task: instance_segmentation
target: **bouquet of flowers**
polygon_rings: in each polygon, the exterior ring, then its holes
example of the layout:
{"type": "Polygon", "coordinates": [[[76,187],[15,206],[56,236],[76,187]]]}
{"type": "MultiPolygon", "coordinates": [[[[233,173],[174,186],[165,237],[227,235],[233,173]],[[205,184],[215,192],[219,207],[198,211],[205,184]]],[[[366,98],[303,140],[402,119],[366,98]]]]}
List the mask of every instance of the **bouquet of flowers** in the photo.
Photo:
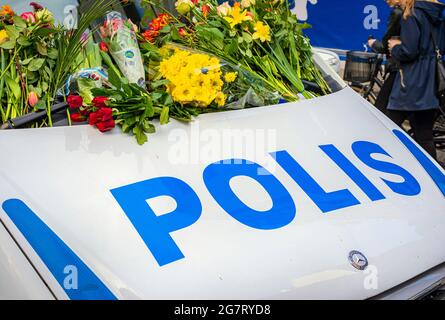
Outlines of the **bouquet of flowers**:
{"type": "Polygon", "coordinates": [[[248,107],[269,105],[278,103],[282,97],[271,89],[259,78],[229,63],[214,56],[185,47],[173,44],[169,44],[160,49],[162,60],[159,65],[157,79],[152,85],[165,85],[165,89],[175,103],[183,107],[191,107],[203,109],[210,108],[222,109],[236,109],[248,107]]]}
{"type": "Polygon", "coordinates": [[[46,110],[48,115],[47,119],[37,125],[52,125],[51,112],[51,107],[64,84],[70,75],[78,71],[80,62],[77,58],[85,47],[86,40],[83,35],[92,22],[105,15],[115,4],[115,0],[95,0],[91,5],[88,12],[79,18],[77,30],[67,30],[63,27],[55,24],[53,14],[46,8],[35,2],[29,3],[33,10],[17,15],[8,5],[0,6],[0,123],[4,123],[12,119],[35,111],[46,110]]]}
{"type": "Polygon", "coordinates": [[[1,122],[5,122],[9,119],[28,113],[32,110],[45,109],[46,105],[45,101],[49,94],[53,93],[50,87],[51,77],[59,54],[54,46],[54,38],[63,31],[54,26],[54,20],[51,12],[36,3],[31,3],[33,11],[23,13],[19,16],[14,13],[8,5],[0,6],[0,45],[1,55],[0,86],[0,104],[1,122]]]}
{"type": "Polygon", "coordinates": [[[156,129],[153,120],[158,119],[161,125],[168,124],[170,117],[181,121],[191,121],[193,116],[205,113],[217,111],[275,104],[280,102],[281,96],[268,87],[262,80],[214,56],[171,43],[161,48],[146,43],[141,46],[148,60],[151,76],[148,91],[128,81],[112,63],[111,59],[104,54],[104,60],[108,67],[110,85],[99,88],[91,87],[89,92],[73,92],[68,98],[68,103],[71,109],[71,121],[87,121],[102,132],[108,131],[118,125],[123,132],[134,135],[139,144],[144,144],[148,139],[147,134],[154,133],[156,129]],[[94,97],[89,104],[85,98],[90,96],[94,97]]]}
{"type": "Polygon", "coordinates": [[[112,12],[107,15],[106,21],[100,29],[103,40],[106,47],[110,52],[113,58],[116,62],[119,68],[126,78],[132,83],[136,83],[141,87],[145,87],[145,73],[136,35],[138,28],[129,20],[124,20],[119,12],[112,12]]]}
{"type": "MultiPolygon", "coordinates": [[[[326,93],[331,92],[312,60],[311,46],[308,39],[304,36],[303,31],[308,25],[298,23],[296,16],[290,11],[287,1],[279,0],[244,0],[219,4],[217,0],[177,0],[176,9],[179,19],[171,18],[165,22],[163,27],[145,37],[149,41],[159,46],[171,41],[183,44],[192,48],[213,54],[219,58],[239,66],[244,70],[254,74],[280,93],[284,98],[290,101],[314,97],[313,93],[307,92],[302,80],[314,82],[319,86],[321,92],[326,93]]],[[[162,1],[157,0],[145,1],[156,7],[163,9],[162,1]]]]}

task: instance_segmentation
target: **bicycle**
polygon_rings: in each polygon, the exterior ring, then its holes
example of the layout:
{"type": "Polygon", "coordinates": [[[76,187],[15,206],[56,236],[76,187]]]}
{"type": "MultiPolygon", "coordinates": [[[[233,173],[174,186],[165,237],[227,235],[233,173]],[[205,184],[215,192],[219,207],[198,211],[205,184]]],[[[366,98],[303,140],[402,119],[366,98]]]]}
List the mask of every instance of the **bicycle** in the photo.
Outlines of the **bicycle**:
{"type": "Polygon", "coordinates": [[[344,79],[349,85],[353,89],[363,96],[368,101],[374,105],[378,94],[383,84],[386,76],[383,61],[384,63],[384,55],[375,53],[356,51],[348,51],[346,55],[346,62],[345,66],[344,79]]]}

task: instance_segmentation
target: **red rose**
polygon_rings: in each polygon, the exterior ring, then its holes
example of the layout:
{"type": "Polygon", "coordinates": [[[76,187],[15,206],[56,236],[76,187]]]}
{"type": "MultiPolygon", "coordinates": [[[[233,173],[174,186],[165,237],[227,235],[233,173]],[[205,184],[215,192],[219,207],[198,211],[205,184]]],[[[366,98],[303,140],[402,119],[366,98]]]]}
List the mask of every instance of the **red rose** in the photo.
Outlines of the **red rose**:
{"type": "Polygon", "coordinates": [[[75,109],[80,108],[83,104],[83,99],[81,96],[73,95],[69,95],[67,99],[67,103],[68,105],[71,109],[75,109]]]}
{"type": "Polygon", "coordinates": [[[199,0],[191,0],[193,4],[197,5],[199,2],[199,0]]]}
{"type": "Polygon", "coordinates": [[[103,42],[100,42],[99,46],[100,50],[104,52],[108,52],[108,47],[106,43],[102,41],[103,42]]]}
{"type": "Polygon", "coordinates": [[[84,116],[88,116],[90,114],[90,110],[89,112],[88,108],[80,108],[79,111],[80,114],[84,116]]]}
{"type": "Polygon", "coordinates": [[[110,130],[114,128],[115,127],[115,123],[113,118],[112,109],[110,108],[102,108],[95,112],[90,114],[89,119],[89,124],[93,126],[96,126],[101,132],[105,132],[110,130]]]}
{"type": "Polygon", "coordinates": [[[99,130],[99,131],[103,132],[103,133],[111,130],[115,127],[115,123],[114,120],[111,120],[103,122],[97,124],[96,126],[99,130]]]}
{"type": "Polygon", "coordinates": [[[82,122],[86,121],[86,117],[80,114],[76,113],[75,114],[71,114],[70,117],[72,122],[82,122]]]}
{"type": "Polygon", "coordinates": [[[92,102],[93,106],[100,109],[101,108],[107,108],[107,106],[105,102],[109,100],[107,97],[99,96],[97,97],[95,97],[92,102]]]}

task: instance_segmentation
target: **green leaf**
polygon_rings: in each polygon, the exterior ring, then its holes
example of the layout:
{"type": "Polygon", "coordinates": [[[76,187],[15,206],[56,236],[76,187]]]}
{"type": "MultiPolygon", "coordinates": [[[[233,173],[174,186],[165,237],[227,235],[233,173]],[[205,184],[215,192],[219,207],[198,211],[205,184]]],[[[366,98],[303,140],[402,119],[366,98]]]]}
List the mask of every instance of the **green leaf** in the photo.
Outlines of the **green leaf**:
{"type": "Polygon", "coordinates": [[[145,109],[144,113],[142,117],[142,120],[145,120],[146,118],[150,118],[154,116],[154,110],[152,101],[150,97],[147,97],[145,100],[145,109]]]}
{"type": "Polygon", "coordinates": [[[245,32],[242,33],[243,38],[246,43],[252,43],[253,41],[252,36],[249,34],[245,32]]]}
{"type": "Polygon", "coordinates": [[[122,83],[121,78],[116,72],[114,72],[113,68],[109,68],[108,71],[109,81],[115,88],[119,89],[122,87],[122,83]]]}
{"type": "Polygon", "coordinates": [[[47,49],[45,45],[39,42],[38,42],[36,46],[37,51],[42,55],[47,57],[48,53],[47,49]]]}
{"type": "Polygon", "coordinates": [[[169,107],[164,106],[161,113],[160,118],[160,124],[163,125],[168,123],[169,121],[169,107]]]}
{"type": "Polygon", "coordinates": [[[27,37],[26,37],[22,35],[17,39],[17,43],[22,46],[27,47],[31,45],[32,44],[27,37]]]}
{"type": "Polygon", "coordinates": [[[92,93],[95,97],[98,96],[110,97],[113,91],[112,90],[108,90],[103,88],[95,88],[91,90],[92,93]]]}
{"type": "Polygon", "coordinates": [[[19,16],[15,16],[13,17],[14,25],[17,27],[22,30],[26,28],[27,26],[26,22],[20,17],[19,16]]]}
{"type": "Polygon", "coordinates": [[[133,128],[133,134],[134,134],[139,145],[143,145],[144,143],[148,141],[148,138],[144,131],[144,127],[142,125],[138,125],[133,128]]]}
{"type": "Polygon", "coordinates": [[[131,129],[131,126],[126,122],[124,122],[121,127],[122,132],[127,133],[129,133],[131,129]]]}
{"type": "Polygon", "coordinates": [[[39,110],[46,110],[46,105],[43,99],[39,101],[35,106],[36,109],[39,110]]]}
{"type": "Polygon", "coordinates": [[[126,96],[131,97],[132,93],[132,90],[130,85],[129,84],[127,79],[126,78],[122,78],[123,81],[124,79],[128,82],[126,83],[123,82],[122,87],[123,90],[126,96]]]}
{"type": "Polygon", "coordinates": [[[11,40],[7,41],[0,45],[0,48],[2,48],[6,50],[11,50],[15,48],[16,42],[15,40],[11,40]]]}
{"type": "Polygon", "coordinates": [[[148,120],[144,121],[143,125],[144,129],[144,132],[148,134],[152,134],[156,132],[156,129],[154,125],[148,121],[146,121],[148,120]]]}
{"type": "Polygon", "coordinates": [[[37,30],[32,34],[39,37],[46,37],[50,35],[51,34],[60,32],[59,30],[50,28],[41,28],[37,30]]]}
{"type": "Polygon", "coordinates": [[[36,71],[40,69],[43,65],[45,61],[45,59],[41,58],[37,58],[39,59],[31,59],[33,60],[29,63],[28,68],[29,71],[36,71]]]}
{"type": "Polygon", "coordinates": [[[54,48],[50,48],[48,51],[48,57],[51,59],[56,60],[58,57],[58,50],[54,48]]]}
{"type": "Polygon", "coordinates": [[[32,60],[34,58],[29,58],[27,59],[26,59],[21,62],[21,64],[25,66],[25,65],[29,64],[32,60]]]}
{"type": "Polygon", "coordinates": [[[43,92],[47,92],[49,87],[48,83],[44,82],[42,82],[41,87],[43,92]]]}
{"type": "Polygon", "coordinates": [[[5,80],[8,87],[10,91],[15,97],[17,99],[19,99],[21,96],[21,88],[19,84],[7,75],[5,75],[5,80]]]}
{"type": "Polygon", "coordinates": [[[20,31],[12,25],[7,25],[4,27],[7,33],[9,38],[12,40],[16,40],[20,35],[20,31]]]}
{"type": "Polygon", "coordinates": [[[169,84],[170,82],[169,80],[163,79],[164,80],[160,80],[152,82],[151,85],[152,88],[155,89],[162,86],[169,84]]]}
{"type": "Polygon", "coordinates": [[[152,96],[152,100],[155,102],[159,102],[159,100],[163,97],[163,93],[158,92],[154,92],[150,95],[152,96]]]}

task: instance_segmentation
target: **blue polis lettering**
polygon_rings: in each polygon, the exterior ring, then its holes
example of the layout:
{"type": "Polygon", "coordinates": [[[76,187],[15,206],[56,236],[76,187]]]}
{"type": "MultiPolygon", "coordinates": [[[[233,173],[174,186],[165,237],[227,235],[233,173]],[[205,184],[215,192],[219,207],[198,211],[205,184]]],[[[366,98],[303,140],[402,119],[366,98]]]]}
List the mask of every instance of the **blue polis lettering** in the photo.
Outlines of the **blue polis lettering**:
{"type": "MultiPolygon", "coordinates": [[[[277,229],[285,226],[294,220],[296,213],[295,203],[289,193],[277,178],[265,169],[258,164],[244,160],[232,159],[211,164],[204,170],[203,179],[210,193],[221,208],[239,222],[250,227],[263,230],[277,229]],[[263,212],[254,210],[246,205],[233,191],[230,185],[230,179],[239,176],[250,177],[261,185],[269,194],[273,204],[270,210],[263,212]],[[257,173],[261,170],[262,174],[257,173]]],[[[169,233],[189,226],[198,220],[202,210],[201,204],[198,197],[191,187],[181,180],[172,178],[159,178],[111,190],[114,196],[131,220],[160,266],[185,258],[169,233]],[[169,195],[177,201],[179,207],[171,214],[157,217],[145,200],[163,195],[169,195]]],[[[297,161],[286,151],[279,151],[271,154],[280,165],[304,191],[320,209],[324,213],[360,204],[356,197],[348,189],[326,192],[297,161]]],[[[408,171],[390,161],[391,157],[384,149],[375,143],[360,141],[352,145],[353,152],[363,163],[378,172],[394,174],[402,178],[403,182],[396,182],[381,178],[393,192],[407,196],[418,195],[421,190],[419,183],[408,171]],[[376,154],[387,157],[388,161],[376,160],[372,156],[376,154]]],[[[322,145],[321,149],[368,197],[372,201],[382,200],[386,198],[355,165],[333,145],[322,145]]],[[[398,133],[394,132],[404,145],[409,149],[439,186],[444,186],[444,175],[411,141],[398,133]]]]}
{"type": "MultiPolygon", "coordinates": [[[[180,260],[184,255],[170,234],[173,232],[190,226],[200,219],[202,207],[199,197],[187,183],[174,177],[160,177],[120,187],[110,191],[134,226],[160,266],[180,260]],[[168,196],[176,201],[177,207],[172,212],[158,216],[146,201],[161,196],[168,196]]],[[[227,161],[210,164],[203,172],[203,180],[210,193],[223,210],[241,223],[255,229],[268,230],[281,228],[293,221],[296,215],[296,207],[293,199],[287,190],[277,178],[265,169],[258,164],[242,160],[240,161],[227,161]],[[239,176],[246,176],[256,181],[269,193],[273,204],[270,210],[263,212],[254,210],[246,205],[231,189],[230,180],[239,176]],[[257,173],[261,170],[262,175],[257,173]]],[[[360,204],[356,197],[347,189],[328,192],[285,150],[271,153],[277,162],[301,188],[321,211],[325,213],[360,204]]],[[[378,144],[365,141],[359,141],[352,144],[352,151],[365,165],[378,172],[399,176],[403,181],[397,182],[381,177],[382,181],[395,193],[407,196],[415,196],[421,192],[420,184],[408,171],[392,162],[392,157],[378,144]],[[386,160],[376,160],[373,155],[377,155],[386,160]]],[[[382,200],[386,198],[361,171],[339,150],[333,145],[321,145],[320,149],[358,186],[371,201],[382,200]]],[[[420,164],[445,196],[445,176],[435,163],[404,133],[399,130],[393,130],[394,134],[420,164]]],[[[22,221],[27,221],[27,216],[32,217],[32,212],[23,206],[18,206],[19,201],[5,201],[3,208],[11,218],[20,213],[22,221]]],[[[33,241],[29,235],[34,226],[27,224],[21,224],[19,229],[29,241],[33,241]]],[[[48,247],[40,246],[39,256],[44,256],[48,247]]],[[[49,229],[40,228],[50,235],[49,229]]],[[[103,295],[110,294],[105,290],[101,290],[103,295]]],[[[95,281],[100,285],[100,280],[89,277],[95,281]]]]}

